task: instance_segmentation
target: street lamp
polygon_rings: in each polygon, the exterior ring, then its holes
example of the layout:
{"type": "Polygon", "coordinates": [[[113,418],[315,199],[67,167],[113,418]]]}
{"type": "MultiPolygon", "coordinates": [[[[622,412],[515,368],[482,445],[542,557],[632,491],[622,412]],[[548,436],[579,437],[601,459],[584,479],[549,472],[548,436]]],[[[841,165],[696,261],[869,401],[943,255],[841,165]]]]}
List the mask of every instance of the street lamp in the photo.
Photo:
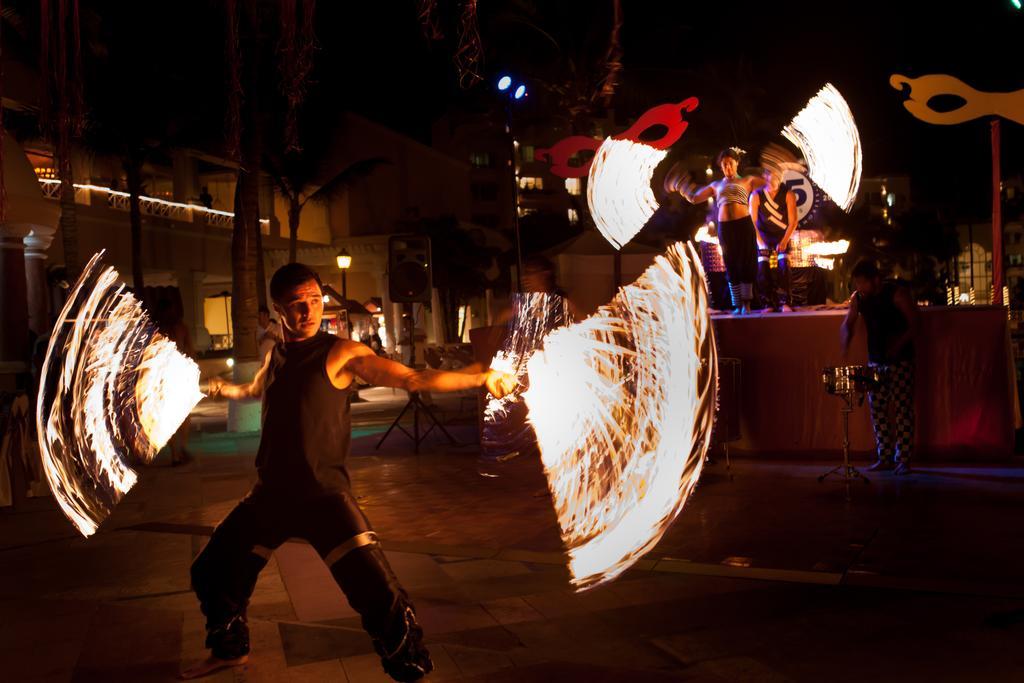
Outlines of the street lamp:
{"type": "Polygon", "coordinates": [[[523,266],[519,219],[518,180],[516,168],[516,145],[513,133],[512,102],[523,100],[528,94],[526,85],[518,82],[513,89],[513,78],[507,74],[501,76],[497,83],[497,90],[505,96],[506,131],[509,141],[509,166],[512,185],[512,213],[517,265],[517,289],[522,292],[522,272],[523,266]]]}
{"type": "Polygon", "coordinates": [[[351,338],[351,326],[349,320],[347,290],[347,271],[350,267],[353,259],[346,249],[342,248],[336,256],[336,262],[341,274],[342,290],[340,303],[345,320],[346,329],[345,334],[346,339],[351,338]]]}
{"type": "Polygon", "coordinates": [[[337,267],[341,270],[342,284],[342,298],[347,301],[347,287],[346,274],[352,263],[352,257],[348,254],[347,250],[343,248],[336,256],[337,267]]]}

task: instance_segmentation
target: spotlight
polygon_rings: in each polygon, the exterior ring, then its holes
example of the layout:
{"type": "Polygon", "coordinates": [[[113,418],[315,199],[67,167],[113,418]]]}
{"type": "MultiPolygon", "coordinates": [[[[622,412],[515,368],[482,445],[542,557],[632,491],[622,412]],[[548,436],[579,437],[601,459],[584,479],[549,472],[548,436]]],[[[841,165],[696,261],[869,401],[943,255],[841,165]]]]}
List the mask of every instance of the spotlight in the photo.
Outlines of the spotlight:
{"type": "Polygon", "coordinates": [[[497,83],[498,90],[503,92],[507,90],[511,87],[512,81],[511,76],[505,75],[500,77],[497,83]]]}
{"type": "Polygon", "coordinates": [[[513,96],[517,101],[527,95],[527,90],[525,85],[521,84],[516,89],[513,96]]]}

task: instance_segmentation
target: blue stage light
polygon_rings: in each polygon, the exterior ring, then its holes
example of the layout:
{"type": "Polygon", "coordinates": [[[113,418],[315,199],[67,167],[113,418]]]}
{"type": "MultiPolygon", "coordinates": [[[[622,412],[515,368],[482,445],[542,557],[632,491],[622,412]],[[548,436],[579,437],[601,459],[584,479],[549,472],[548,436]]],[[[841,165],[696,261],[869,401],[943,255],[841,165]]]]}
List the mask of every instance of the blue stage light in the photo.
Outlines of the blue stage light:
{"type": "Polygon", "coordinates": [[[521,84],[516,89],[513,96],[516,100],[520,99],[526,95],[527,91],[526,86],[521,84]]]}
{"type": "Polygon", "coordinates": [[[497,83],[498,90],[503,92],[509,89],[512,83],[511,77],[507,75],[500,77],[497,83]]]}

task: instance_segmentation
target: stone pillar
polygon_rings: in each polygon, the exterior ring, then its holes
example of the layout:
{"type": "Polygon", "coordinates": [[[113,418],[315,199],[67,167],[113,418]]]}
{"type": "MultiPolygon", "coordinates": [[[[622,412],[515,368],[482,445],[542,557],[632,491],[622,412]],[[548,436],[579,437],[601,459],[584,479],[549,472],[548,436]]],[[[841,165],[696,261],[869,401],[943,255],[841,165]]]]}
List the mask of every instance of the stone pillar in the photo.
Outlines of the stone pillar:
{"type": "Polygon", "coordinates": [[[12,390],[17,388],[17,376],[28,369],[28,314],[26,268],[23,239],[29,234],[32,225],[7,223],[0,226],[0,308],[0,390],[12,390]]]}
{"type": "Polygon", "coordinates": [[[446,342],[442,307],[438,288],[434,287],[431,292],[431,327],[432,339],[428,338],[428,341],[437,345],[442,345],[446,342]]]}
{"type": "Polygon", "coordinates": [[[50,308],[50,295],[46,267],[47,253],[56,231],[55,227],[39,225],[32,225],[29,234],[23,238],[25,269],[27,285],[28,327],[39,336],[49,334],[51,325],[50,308]]]}
{"type": "Polygon", "coordinates": [[[209,345],[209,336],[205,328],[204,316],[203,285],[204,273],[197,271],[180,271],[175,274],[176,283],[181,295],[184,321],[197,351],[207,349],[209,345]]]}
{"type": "Polygon", "coordinates": [[[380,276],[382,297],[382,311],[384,318],[384,327],[386,334],[386,339],[387,343],[384,349],[389,353],[393,353],[397,342],[396,335],[396,327],[394,306],[390,299],[389,292],[388,277],[385,272],[380,276]]]}
{"type": "Polygon", "coordinates": [[[201,192],[198,186],[197,166],[196,159],[183,150],[173,152],[172,159],[172,169],[173,199],[178,202],[186,203],[190,200],[196,200],[201,192]]]}

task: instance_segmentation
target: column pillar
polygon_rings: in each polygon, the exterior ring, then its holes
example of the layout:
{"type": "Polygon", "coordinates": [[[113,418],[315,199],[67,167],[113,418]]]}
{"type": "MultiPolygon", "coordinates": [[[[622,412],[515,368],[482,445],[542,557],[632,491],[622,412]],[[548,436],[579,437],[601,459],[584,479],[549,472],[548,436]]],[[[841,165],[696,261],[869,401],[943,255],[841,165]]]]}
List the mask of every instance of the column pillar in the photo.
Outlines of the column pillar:
{"type": "Polygon", "coordinates": [[[6,223],[0,226],[0,290],[3,294],[0,298],[0,390],[12,390],[17,388],[19,375],[28,370],[28,318],[27,287],[24,246],[23,240],[31,229],[31,225],[6,223]]]}
{"type": "Polygon", "coordinates": [[[428,338],[431,343],[438,345],[442,345],[447,341],[445,337],[444,321],[439,292],[438,288],[433,287],[431,291],[431,327],[432,339],[428,338]]]}
{"type": "Polygon", "coordinates": [[[386,339],[387,343],[385,348],[388,353],[393,353],[397,342],[394,306],[390,299],[388,277],[385,271],[380,277],[382,298],[382,304],[381,311],[384,317],[384,327],[386,334],[386,339]]]}
{"type": "Polygon", "coordinates": [[[198,199],[199,192],[196,159],[184,151],[178,150],[172,154],[172,173],[173,197],[175,201],[186,203],[190,200],[198,199]]]}
{"type": "Polygon", "coordinates": [[[49,333],[51,324],[50,309],[50,295],[46,270],[47,252],[52,242],[56,230],[55,226],[32,225],[30,233],[23,238],[25,269],[27,289],[27,304],[28,326],[36,335],[43,336],[49,333]]]}

